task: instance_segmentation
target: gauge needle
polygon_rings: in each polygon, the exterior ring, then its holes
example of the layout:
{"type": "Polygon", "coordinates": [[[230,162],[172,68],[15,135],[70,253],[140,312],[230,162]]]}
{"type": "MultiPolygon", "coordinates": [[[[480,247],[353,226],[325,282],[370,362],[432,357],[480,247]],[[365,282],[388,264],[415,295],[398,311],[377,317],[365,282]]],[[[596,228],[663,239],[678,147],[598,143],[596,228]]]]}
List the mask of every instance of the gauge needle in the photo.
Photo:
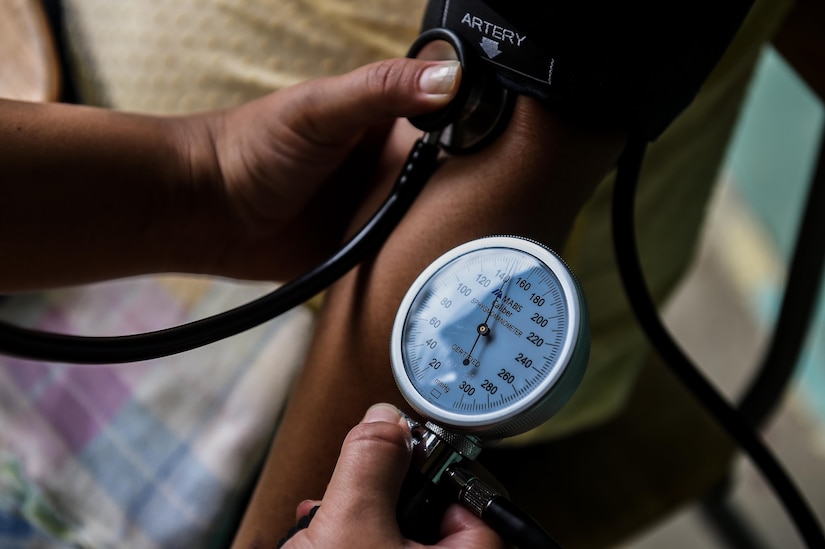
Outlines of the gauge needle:
{"type": "Polygon", "coordinates": [[[496,303],[503,289],[505,282],[503,282],[496,294],[494,301],[492,302],[486,318],[484,322],[477,326],[477,336],[467,356],[463,361],[464,366],[470,365],[472,354],[481,337],[484,336],[486,337],[490,335],[491,331],[488,324],[490,318],[493,312],[496,303]]]}
{"type": "MultiPolygon", "coordinates": [[[[480,324],[477,328],[477,335],[475,340],[467,356],[463,361],[463,363],[465,366],[470,364],[471,360],[472,354],[481,336],[488,336],[490,333],[490,329],[486,322],[489,320],[490,315],[488,313],[488,316],[484,323],[480,324]]],[[[495,303],[494,299],[493,306],[495,303]]]]}

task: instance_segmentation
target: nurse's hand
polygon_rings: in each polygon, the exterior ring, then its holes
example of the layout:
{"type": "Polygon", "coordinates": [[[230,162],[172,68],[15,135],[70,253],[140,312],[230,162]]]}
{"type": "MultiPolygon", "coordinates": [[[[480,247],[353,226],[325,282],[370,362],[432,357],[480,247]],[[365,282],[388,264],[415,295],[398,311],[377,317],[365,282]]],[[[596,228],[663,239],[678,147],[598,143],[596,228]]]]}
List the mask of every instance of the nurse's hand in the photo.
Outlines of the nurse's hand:
{"type": "Polygon", "coordinates": [[[0,290],[19,291],[155,272],[185,272],[270,280],[286,279],[302,273],[336,249],[377,172],[400,169],[382,160],[382,144],[396,118],[414,116],[443,107],[454,97],[460,75],[457,63],[394,58],[369,65],[343,75],[301,83],[233,108],[184,116],[152,116],[75,105],[27,103],[0,99],[0,165],[4,166],[0,188],[6,208],[0,215],[0,257],[7,259],[0,273],[0,290]]]}
{"type": "Polygon", "coordinates": [[[192,149],[196,167],[213,168],[204,172],[207,189],[211,180],[217,182],[226,200],[221,214],[228,219],[226,239],[216,245],[213,263],[203,270],[245,278],[291,278],[329,255],[340,244],[345,230],[378,171],[387,168],[378,165],[386,134],[395,120],[443,108],[455,95],[460,77],[459,62],[439,62],[404,59],[392,59],[367,65],[347,74],[304,82],[236,108],[191,119],[191,128],[207,138],[206,146],[197,138],[189,140],[200,146],[192,149]]]}
{"type": "MultiPolygon", "coordinates": [[[[306,501],[300,504],[296,512],[297,518],[304,516],[316,505],[320,507],[307,529],[301,530],[285,545],[284,549],[373,548],[417,548],[423,546],[401,536],[395,514],[400,487],[410,463],[412,442],[409,426],[394,407],[386,404],[378,404],[369,409],[361,423],[350,431],[343,444],[338,462],[322,502],[306,501]]],[[[456,504],[449,507],[441,526],[441,540],[433,547],[448,548],[505,548],[504,543],[498,535],[470,512],[456,504]]]]}

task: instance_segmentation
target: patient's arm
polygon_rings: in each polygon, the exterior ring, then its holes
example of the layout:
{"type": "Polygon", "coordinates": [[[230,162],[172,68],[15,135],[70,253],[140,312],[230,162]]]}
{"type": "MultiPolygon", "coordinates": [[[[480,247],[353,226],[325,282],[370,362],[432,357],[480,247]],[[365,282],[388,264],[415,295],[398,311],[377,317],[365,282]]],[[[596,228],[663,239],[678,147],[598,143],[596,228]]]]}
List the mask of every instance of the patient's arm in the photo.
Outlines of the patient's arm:
{"type": "MultiPolygon", "coordinates": [[[[406,409],[391,378],[389,358],[390,330],[399,302],[412,281],[431,260],[453,246],[481,236],[508,233],[531,237],[560,250],[576,215],[599,181],[614,164],[624,142],[622,134],[574,127],[531,100],[520,98],[508,132],[486,150],[471,156],[448,158],[374,260],[356,268],[330,290],[320,315],[318,328],[305,366],[296,385],[261,478],[237,538],[235,547],[271,547],[294,522],[296,505],[304,498],[320,498],[333,468],[343,438],[371,404],[386,400],[406,409]]],[[[412,139],[419,135],[405,123],[399,123],[388,146],[387,178],[391,180],[412,139]]],[[[368,215],[387,192],[386,182],[373,193],[373,202],[365,205],[362,214],[368,215]]]]}

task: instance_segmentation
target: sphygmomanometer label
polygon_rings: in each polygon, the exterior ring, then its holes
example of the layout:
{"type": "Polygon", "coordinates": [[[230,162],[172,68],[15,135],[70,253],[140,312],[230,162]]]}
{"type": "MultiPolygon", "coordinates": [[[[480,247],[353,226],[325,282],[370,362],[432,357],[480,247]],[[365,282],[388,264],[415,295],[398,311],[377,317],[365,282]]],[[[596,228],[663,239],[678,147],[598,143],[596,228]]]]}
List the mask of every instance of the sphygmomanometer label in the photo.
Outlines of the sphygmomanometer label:
{"type": "Polygon", "coordinates": [[[531,40],[529,33],[520,30],[489,7],[474,0],[448,0],[445,5],[441,24],[457,33],[476,49],[482,59],[529,77],[547,85],[552,85],[555,60],[542,51],[538,44],[531,40]]]}

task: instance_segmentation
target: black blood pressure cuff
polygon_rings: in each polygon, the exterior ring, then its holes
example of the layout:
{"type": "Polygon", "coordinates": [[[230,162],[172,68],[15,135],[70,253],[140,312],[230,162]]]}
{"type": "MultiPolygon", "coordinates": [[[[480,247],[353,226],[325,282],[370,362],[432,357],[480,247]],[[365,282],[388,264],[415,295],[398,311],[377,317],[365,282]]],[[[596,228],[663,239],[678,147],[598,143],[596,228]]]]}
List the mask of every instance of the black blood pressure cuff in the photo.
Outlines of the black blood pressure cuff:
{"type": "Polygon", "coordinates": [[[697,0],[691,1],[655,0],[487,0],[429,0],[422,28],[446,27],[459,35],[494,72],[498,81],[508,89],[537,98],[565,115],[590,124],[621,127],[650,140],[655,139],[692,100],[734,36],[753,2],[749,0],[697,0]]]}

